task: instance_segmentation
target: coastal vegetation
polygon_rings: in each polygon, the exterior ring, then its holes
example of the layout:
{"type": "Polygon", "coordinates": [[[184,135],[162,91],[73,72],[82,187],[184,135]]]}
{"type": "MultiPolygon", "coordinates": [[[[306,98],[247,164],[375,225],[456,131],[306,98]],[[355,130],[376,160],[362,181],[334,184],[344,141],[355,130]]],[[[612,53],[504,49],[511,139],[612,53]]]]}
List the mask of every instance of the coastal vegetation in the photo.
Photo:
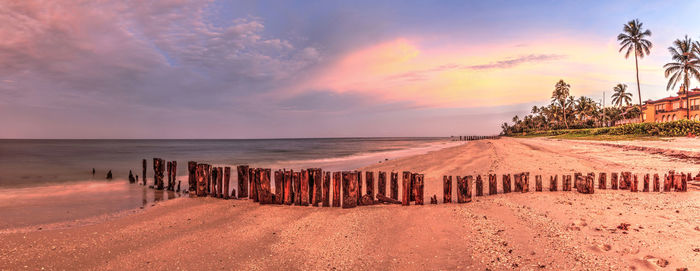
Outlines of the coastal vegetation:
{"type": "MultiPolygon", "coordinates": [[[[570,95],[572,86],[561,79],[555,84],[549,106],[533,106],[529,114],[521,118],[517,115],[512,118],[512,123],[502,123],[500,135],[515,136],[598,137],[602,135],[617,137],[625,135],[636,136],[683,136],[700,134],[700,122],[684,119],[677,121],[658,123],[638,123],[642,112],[642,104],[638,65],[639,59],[649,55],[653,44],[648,39],[651,35],[651,31],[643,28],[643,23],[636,19],[626,23],[617,38],[620,43],[619,52],[624,52],[625,59],[634,54],[635,62],[637,90],[639,102],[638,106],[632,105],[632,96],[625,83],[618,83],[612,89],[612,106],[605,106],[586,96],[577,97],[570,95]]],[[[668,49],[671,55],[671,62],[664,65],[665,75],[668,79],[667,90],[675,89],[679,82],[681,86],[681,93],[688,91],[692,79],[700,80],[700,42],[685,36],[685,39],[676,39],[668,49]]],[[[690,116],[689,95],[686,95],[685,106],[687,114],[683,117],[690,116]]]]}

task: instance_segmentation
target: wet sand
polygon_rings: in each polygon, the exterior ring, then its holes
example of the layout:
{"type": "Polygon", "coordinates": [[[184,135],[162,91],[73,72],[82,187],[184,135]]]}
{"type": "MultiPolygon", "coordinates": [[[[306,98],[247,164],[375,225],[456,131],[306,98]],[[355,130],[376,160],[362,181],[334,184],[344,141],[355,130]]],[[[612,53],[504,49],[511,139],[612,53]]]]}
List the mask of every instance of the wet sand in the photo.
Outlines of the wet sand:
{"type": "MultiPolygon", "coordinates": [[[[700,191],[692,184],[688,193],[648,193],[598,189],[592,196],[572,192],[539,192],[502,194],[475,198],[472,203],[416,206],[376,205],[350,209],[260,205],[247,200],[222,200],[207,198],[183,198],[157,203],[154,207],[91,225],[0,234],[0,269],[95,269],[100,270],[157,269],[246,269],[259,270],[280,269],[407,270],[442,269],[501,270],[505,269],[592,270],[674,270],[678,268],[700,269],[700,191]],[[622,223],[630,223],[627,229],[617,227],[622,223]]],[[[534,191],[534,175],[543,174],[546,191],[550,174],[627,171],[638,173],[663,173],[669,169],[697,173],[699,169],[695,160],[647,150],[638,150],[606,145],[602,142],[504,138],[499,140],[483,140],[424,154],[375,164],[362,170],[406,170],[425,173],[426,199],[434,194],[442,201],[442,175],[467,175],[495,173],[499,174],[526,171],[531,172],[530,191],[534,191]]],[[[656,148],[674,148],[678,142],[654,142],[656,148]]],[[[684,139],[683,143],[698,147],[700,141],[684,139]]]]}

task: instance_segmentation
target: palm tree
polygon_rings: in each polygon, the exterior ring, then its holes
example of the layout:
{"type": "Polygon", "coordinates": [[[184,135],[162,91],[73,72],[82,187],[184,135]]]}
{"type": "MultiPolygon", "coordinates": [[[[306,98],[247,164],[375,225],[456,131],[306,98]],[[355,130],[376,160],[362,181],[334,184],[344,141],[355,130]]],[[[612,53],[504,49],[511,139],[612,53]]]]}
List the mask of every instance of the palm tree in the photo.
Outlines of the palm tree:
{"type": "MultiPolygon", "coordinates": [[[[673,61],[664,65],[665,71],[665,77],[670,79],[667,85],[667,90],[674,88],[678,82],[682,80],[683,92],[688,94],[690,79],[695,78],[700,80],[700,60],[696,53],[698,50],[697,45],[687,36],[682,40],[678,39],[674,41],[673,46],[669,47],[668,49],[672,56],[673,61]]],[[[689,95],[686,95],[687,118],[689,119],[690,113],[689,95]]]]}
{"type": "Polygon", "coordinates": [[[612,96],[612,103],[618,107],[621,107],[623,104],[628,105],[631,103],[632,99],[632,94],[628,92],[626,92],[627,88],[627,85],[621,83],[616,85],[613,89],[614,93],[612,96]]]}
{"type": "Polygon", "coordinates": [[[651,37],[651,30],[643,30],[642,26],[643,24],[637,18],[626,23],[623,28],[623,33],[618,35],[617,39],[620,43],[620,47],[619,52],[626,50],[625,57],[627,59],[634,50],[637,84],[638,88],[639,106],[641,112],[642,107],[642,103],[638,67],[638,59],[650,54],[650,50],[652,47],[652,43],[644,37],[651,37]]]}
{"type": "Polygon", "coordinates": [[[564,80],[561,80],[556,83],[555,88],[552,95],[552,103],[558,103],[561,108],[562,108],[564,123],[568,130],[568,124],[566,120],[566,110],[568,106],[567,103],[567,99],[569,96],[570,85],[564,82],[564,80]]]}

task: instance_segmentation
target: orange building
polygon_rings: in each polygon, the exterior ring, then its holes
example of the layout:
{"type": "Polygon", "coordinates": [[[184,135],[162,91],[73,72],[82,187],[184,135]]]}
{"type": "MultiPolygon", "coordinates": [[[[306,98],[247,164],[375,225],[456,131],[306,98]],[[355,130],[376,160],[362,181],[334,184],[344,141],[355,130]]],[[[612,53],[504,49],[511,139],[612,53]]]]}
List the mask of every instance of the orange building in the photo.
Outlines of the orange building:
{"type": "Polygon", "coordinates": [[[657,100],[647,100],[642,107],[643,111],[642,117],[644,122],[665,122],[686,119],[700,121],[700,88],[696,88],[687,93],[680,91],[678,95],[657,100]],[[687,97],[690,96],[690,117],[688,118],[687,108],[688,104],[687,97]]]}

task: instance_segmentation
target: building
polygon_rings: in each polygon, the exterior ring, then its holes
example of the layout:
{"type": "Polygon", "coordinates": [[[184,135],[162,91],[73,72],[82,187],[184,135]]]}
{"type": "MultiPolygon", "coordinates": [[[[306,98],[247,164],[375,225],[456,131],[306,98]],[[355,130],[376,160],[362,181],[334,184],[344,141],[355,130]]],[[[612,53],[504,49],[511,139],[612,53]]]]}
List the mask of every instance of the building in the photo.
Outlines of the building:
{"type": "Polygon", "coordinates": [[[645,102],[642,108],[643,112],[642,117],[644,122],[665,122],[686,119],[688,114],[687,108],[687,97],[690,96],[690,115],[689,119],[693,120],[700,121],[700,88],[694,88],[688,93],[683,92],[681,88],[678,95],[657,100],[649,100],[645,102]]]}

